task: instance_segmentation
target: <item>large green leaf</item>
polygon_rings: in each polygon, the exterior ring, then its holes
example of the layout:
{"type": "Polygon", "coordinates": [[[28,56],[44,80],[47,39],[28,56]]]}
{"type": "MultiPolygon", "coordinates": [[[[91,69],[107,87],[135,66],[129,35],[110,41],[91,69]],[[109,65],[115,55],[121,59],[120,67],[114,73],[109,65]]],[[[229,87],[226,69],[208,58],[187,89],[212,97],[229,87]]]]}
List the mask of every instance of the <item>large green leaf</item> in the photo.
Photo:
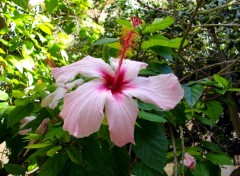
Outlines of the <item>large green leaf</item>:
{"type": "Polygon", "coordinates": [[[218,147],[220,146],[212,142],[206,141],[201,141],[201,143],[203,146],[204,147],[214,152],[222,153],[222,151],[221,147],[218,147]]]}
{"type": "Polygon", "coordinates": [[[25,10],[29,9],[28,8],[28,4],[29,0],[12,0],[14,3],[21,7],[25,10]]]}
{"type": "Polygon", "coordinates": [[[167,17],[163,19],[158,18],[154,19],[153,23],[147,26],[142,32],[143,34],[156,32],[160,30],[162,30],[170,26],[170,25],[174,23],[174,19],[173,18],[168,16],[169,17],[167,17]]]}
{"type": "Polygon", "coordinates": [[[103,38],[98,40],[92,45],[99,45],[112,43],[117,41],[119,39],[115,38],[103,38]]]}
{"type": "Polygon", "coordinates": [[[153,169],[152,169],[144,164],[142,163],[137,163],[135,167],[134,168],[134,172],[136,176],[163,176],[164,174],[157,171],[153,169]]]}
{"type": "MultiPolygon", "coordinates": [[[[163,46],[173,48],[179,48],[180,44],[182,40],[182,38],[176,38],[171,40],[167,40],[158,38],[150,38],[150,39],[143,42],[142,43],[142,48],[145,49],[157,46],[163,46]]],[[[187,45],[187,43],[189,42],[185,41],[183,46],[187,45]]]]}
{"type": "Polygon", "coordinates": [[[196,84],[198,85],[189,86],[185,85],[183,86],[184,92],[184,97],[187,102],[190,106],[191,107],[192,107],[196,104],[203,92],[204,88],[202,85],[196,84]]]}
{"type": "Polygon", "coordinates": [[[205,103],[205,105],[207,108],[207,109],[204,113],[214,122],[216,122],[220,116],[223,112],[223,108],[220,102],[213,100],[211,101],[209,101],[205,103]]]}
{"type": "Polygon", "coordinates": [[[197,162],[196,166],[192,173],[194,176],[210,176],[210,175],[207,163],[203,162],[197,162]]]}
{"type": "Polygon", "coordinates": [[[82,158],[82,154],[76,147],[69,145],[66,149],[68,155],[72,162],[76,164],[81,164],[83,160],[82,158]]]}
{"type": "Polygon", "coordinates": [[[154,122],[159,122],[163,123],[167,121],[168,120],[164,119],[164,117],[151,113],[143,111],[140,111],[138,114],[139,117],[146,120],[154,122]]]}
{"type": "Polygon", "coordinates": [[[13,109],[10,113],[7,120],[7,126],[10,127],[12,126],[27,116],[29,116],[34,109],[34,105],[31,103],[29,104],[28,104],[25,106],[18,106],[13,109]]]}
{"type": "Polygon", "coordinates": [[[57,154],[50,158],[45,162],[44,163],[40,168],[40,170],[39,175],[42,176],[56,176],[60,173],[63,168],[65,164],[67,159],[67,155],[65,153],[63,154],[57,154]]]}
{"type": "Polygon", "coordinates": [[[154,46],[156,47],[152,47],[151,50],[152,50],[161,56],[169,61],[173,61],[172,57],[173,51],[171,48],[162,46],[154,46]]]}
{"type": "Polygon", "coordinates": [[[24,175],[25,173],[25,168],[17,164],[4,164],[4,168],[6,171],[7,172],[10,174],[15,175],[24,175]]]}
{"type": "Polygon", "coordinates": [[[58,4],[58,0],[45,0],[45,6],[48,13],[51,13],[57,8],[58,4]]]}
{"type": "Polygon", "coordinates": [[[168,142],[164,132],[164,129],[162,125],[158,123],[156,123],[145,121],[140,121],[139,124],[142,128],[136,128],[135,133],[135,140],[136,144],[134,147],[134,151],[136,154],[142,161],[144,163],[151,168],[152,168],[160,172],[163,172],[163,167],[164,169],[165,163],[166,153],[168,149],[168,142]]]}
{"type": "Polygon", "coordinates": [[[83,147],[82,149],[83,159],[87,164],[86,173],[87,171],[86,175],[113,176],[125,176],[129,174],[130,163],[130,159],[127,151],[125,147],[120,148],[116,147],[110,148],[110,147],[107,142],[103,141],[100,143],[101,139],[97,140],[89,138],[86,138],[82,140],[83,147]]]}
{"type": "Polygon", "coordinates": [[[130,21],[122,19],[117,19],[116,22],[121,25],[129,28],[132,28],[132,25],[130,21]]]}
{"type": "Polygon", "coordinates": [[[214,164],[219,165],[231,165],[233,164],[230,157],[224,154],[215,154],[209,153],[206,155],[206,159],[210,161],[214,164]]]}
{"type": "Polygon", "coordinates": [[[214,74],[213,77],[214,79],[218,84],[221,88],[226,89],[230,86],[229,85],[228,81],[224,78],[216,74],[214,74]]]}

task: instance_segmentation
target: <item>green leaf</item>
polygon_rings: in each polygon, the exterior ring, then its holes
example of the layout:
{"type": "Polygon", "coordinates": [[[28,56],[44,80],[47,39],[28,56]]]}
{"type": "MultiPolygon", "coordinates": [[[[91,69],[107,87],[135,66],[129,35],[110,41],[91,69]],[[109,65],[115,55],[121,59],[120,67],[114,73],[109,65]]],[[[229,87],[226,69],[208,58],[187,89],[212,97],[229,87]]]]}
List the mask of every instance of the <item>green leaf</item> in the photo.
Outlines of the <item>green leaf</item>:
{"type": "Polygon", "coordinates": [[[55,155],[59,150],[62,150],[62,146],[61,145],[57,145],[59,146],[56,146],[47,151],[47,155],[51,157],[55,155]]]}
{"type": "Polygon", "coordinates": [[[58,4],[58,0],[45,0],[45,6],[48,13],[51,13],[57,8],[58,4]]]}
{"type": "Polygon", "coordinates": [[[146,120],[154,122],[159,122],[163,123],[167,121],[167,120],[160,116],[155,114],[149,113],[144,111],[140,111],[138,114],[139,117],[146,120]]]}
{"type": "Polygon", "coordinates": [[[158,111],[161,109],[156,106],[152,104],[148,103],[138,100],[138,105],[139,109],[144,110],[148,110],[146,111],[150,110],[154,110],[158,111]]]}
{"type": "Polygon", "coordinates": [[[98,40],[92,45],[100,45],[112,43],[117,41],[119,39],[115,38],[103,38],[98,40]]]}
{"type": "Polygon", "coordinates": [[[226,89],[230,86],[229,85],[228,81],[224,78],[216,74],[215,75],[214,73],[213,78],[218,84],[221,88],[226,89]]]}
{"type": "Polygon", "coordinates": [[[25,173],[25,168],[17,164],[4,164],[4,168],[6,171],[7,172],[10,174],[15,175],[24,175],[25,173]]]}
{"type": "Polygon", "coordinates": [[[163,176],[163,174],[161,174],[157,171],[153,169],[152,169],[144,164],[143,163],[139,163],[139,162],[135,165],[134,170],[134,172],[136,176],[163,176]]]}
{"type": "Polygon", "coordinates": [[[25,147],[25,148],[32,149],[42,148],[55,144],[53,142],[49,141],[44,141],[46,142],[35,144],[33,144],[25,147]]]}
{"type": "Polygon", "coordinates": [[[61,171],[65,165],[67,158],[66,154],[58,154],[54,155],[54,156],[50,158],[45,162],[44,163],[40,169],[39,175],[42,176],[57,176],[61,171]]]}
{"type": "Polygon", "coordinates": [[[149,69],[159,74],[166,74],[171,73],[173,72],[171,67],[167,64],[164,62],[160,63],[162,62],[149,62],[148,65],[149,63],[148,67],[149,69]]]}
{"type": "Polygon", "coordinates": [[[214,164],[219,165],[231,165],[233,164],[230,157],[226,155],[222,154],[215,154],[209,153],[206,155],[206,159],[210,161],[214,164]]]}
{"type": "Polygon", "coordinates": [[[196,166],[192,173],[194,176],[210,176],[210,173],[209,172],[207,163],[199,162],[197,162],[196,166]]]}
{"type": "Polygon", "coordinates": [[[4,50],[0,48],[0,53],[2,54],[6,54],[4,50]]]}
{"type": "Polygon", "coordinates": [[[25,138],[24,136],[24,139],[33,140],[38,140],[42,138],[42,135],[34,133],[28,133],[27,133],[25,138]]]}
{"type": "Polygon", "coordinates": [[[51,29],[47,26],[43,24],[38,24],[37,27],[39,28],[45,33],[49,35],[52,35],[52,33],[51,29]]]}
{"type": "Polygon", "coordinates": [[[18,106],[13,109],[10,113],[7,119],[7,126],[10,127],[11,127],[18,122],[27,116],[29,116],[33,110],[34,109],[34,105],[30,103],[30,104],[25,105],[27,106],[18,106]]]}
{"type": "Polygon", "coordinates": [[[203,92],[204,88],[202,85],[196,84],[198,85],[194,85],[190,87],[190,86],[185,85],[183,86],[184,92],[184,97],[186,101],[189,105],[191,107],[192,107],[196,104],[203,92]]]}
{"type": "Polygon", "coordinates": [[[136,128],[135,133],[135,140],[136,144],[133,149],[136,154],[142,161],[144,163],[151,168],[156,170],[163,173],[163,169],[165,165],[165,161],[166,155],[168,148],[168,142],[164,132],[164,129],[162,125],[158,123],[154,123],[146,121],[140,121],[139,124],[142,128],[136,128]]]}
{"type": "Polygon", "coordinates": [[[0,90],[0,101],[4,101],[8,99],[9,98],[7,93],[3,91],[0,90]]]}
{"type": "Polygon", "coordinates": [[[83,161],[82,154],[78,149],[73,146],[69,145],[66,149],[68,155],[72,162],[76,164],[81,164],[83,161]]]}
{"type": "Polygon", "coordinates": [[[172,56],[173,50],[171,48],[162,46],[154,46],[156,47],[151,47],[150,49],[158,54],[164,58],[169,61],[173,61],[172,56]]]}
{"type": "MultiPolygon", "coordinates": [[[[150,48],[156,46],[163,46],[173,48],[179,48],[180,44],[182,40],[182,38],[177,38],[170,40],[160,39],[150,38],[149,40],[142,42],[142,48],[145,49],[150,48]]],[[[187,43],[186,39],[183,46],[187,45],[188,41],[187,43]]]]}
{"type": "Polygon", "coordinates": [[[117,19],[116,22],[121,25],[127,27],[132,28],[132,26],[131,22],[123,19],[117,19]]]}
{"type": "Polygon", "coordinates": [[[29,9],[28,8],[28,4],[29,0],[12,0],[14,3],[21,7],[25,10],[29,9]]]}
{"type": "Polygon", "coordinates": [[[154,19],[153,23],[147,26],[146,27],[142,32],[143,34],[156,32],[160,30],[162,30],[168,27],[172,24],[174,23],[174,19],[173,18],[168,16],[169,17],[167,17],[163,19],[158,18],[154,19]]]}
{"type": "Polygon", "coordinates": [[[220,146],[212,142],[206,141],[201,141],[201,143],[203,146],[204,147],[208,149],[214,151],[212,152],[222,153],[222,151],[221,147],[218,147],[220,146]]]}
{"type": "Polygon", "coordinates": [[[205,114],[214,122],[216,122],[220,116],[223,112],[223,108],[220,102],[213,100],[211,101],[209,101],[205,103],[205,105],[207,108],[207,110],[203,113],[205,114]]]}
{"type": "Polygon", "coordinates": [[[216,124],[211,120],[207,118],[202,116],[197,115],[194,117],[202,123],[206,125],[213,126],[216,124]]]}

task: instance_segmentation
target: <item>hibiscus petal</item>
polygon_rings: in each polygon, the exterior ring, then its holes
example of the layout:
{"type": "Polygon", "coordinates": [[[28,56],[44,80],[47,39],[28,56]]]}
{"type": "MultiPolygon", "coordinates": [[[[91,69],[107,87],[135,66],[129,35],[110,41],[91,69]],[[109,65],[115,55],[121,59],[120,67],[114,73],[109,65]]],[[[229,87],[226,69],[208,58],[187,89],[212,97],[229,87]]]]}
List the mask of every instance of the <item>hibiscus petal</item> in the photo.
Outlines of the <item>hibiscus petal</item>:
{"type": "Polygon", "coordinates": [[[42,100],[41,105],[42,107],[46,107],[49,106],[49,108],[54,109],[58,104],[59,100],[63,98],[67,92],[67,88],[66,88],[62,85],[63,86],[59,86],[54,92],[50,94],[42,100]]]}
{"type": "MultiPolygon", "coordinates": [[[[125,80],[131,80],[135,78],[138,74],[140,70],[146,68],[147,66],[147,64],[143,62],[133,61],[128,59],[124,59],[122,64],[121,71],[122,69],[125,73],[125,80]]],[[[110,64],[114,69],[115,70],[117,69],[119,61],[119,59],[110,58],[110,64]]]]}
{"type": "Polygon", "coordinates": [[[108,96],[105,107],[107,120],[109,125],[110,136],[113,143],[120,147],[123,146],[129,142],[134,143],[134,127],[136,120],[138,112],[138,107],[136,101],[132,99],[132,98],[122,94],[114,94],[109,96],[108,96]]]}
{"type": "Polygon", "coordinates": [[[64,123],[63,128],[67,131],[72,135],[76,137],[85,137],[99,130],[103,117],[103,111],[107,95],[111,91],[104,90],[100,88],[102,84],[102,80],[96,79],[79,86],[76,90],[71,93],[67,94],[64,98],[64,106],[60,116],[64,119],[64,123]]]}
{"type": "Polygon", "coordinates": [[[142,77],[138,77],[131,82],[134,88],[130,88],[125,90],[124,91],[125,94],[133,96],[145,102],[154,104],[159,107],[165,110],[169,110],[174,108],[179,102],[183,97],[184,93],[184,92],[179,82],[178,83],[178,78],[173,74],[162,74],[164,75],[160,75],[146,78],[142,77]]]}
{"type": "Polygon", "coordinates": [[[104,73],[107,73],[113,76],[115,74],[114,73],[111,67],[101,59],[90,57],[92,56],[87,56],[85,57],[79,61],[76,62],[69,65],[58,68],[52,68],[52,73],[57,83],[65,83],[70,81],[74,79],[76,75],[80,74],[86,77],[103,77],[104,73]]]}

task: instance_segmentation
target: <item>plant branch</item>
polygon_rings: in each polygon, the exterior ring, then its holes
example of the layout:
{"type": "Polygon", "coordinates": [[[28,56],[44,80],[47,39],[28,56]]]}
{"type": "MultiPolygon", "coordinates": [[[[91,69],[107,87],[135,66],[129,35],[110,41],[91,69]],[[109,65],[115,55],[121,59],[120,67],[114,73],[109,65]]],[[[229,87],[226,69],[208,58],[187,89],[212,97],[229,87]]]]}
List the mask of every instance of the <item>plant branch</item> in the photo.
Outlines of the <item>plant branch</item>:
{"type": "Polygon", "coordinates": [[[182,127],[180,125],[179,129],[180,127],[180,134],[182,149],[182,176],[186,175],[184,173],[184,163],[183,163],[185,152],[184,136],[182,127]]]}
{"type": "MultiPolygon", "coordinates": [[[[188,77],[193,76],[191,75],[198,73],[199,71],[200,73],[202,69],[203,70],[215,67],[223,64],[221,61],[220,63],[216,63],[208,66],[203,67],[194,71],[183,77],[180,81],[181,82],[182,82],[188,78],[188,77]]],[[[229,63],[234,62],[234,64],[233,63],[228,66],[229,68],[230,65],[235,65],[239,59],[238,57],[238,59],[230,61],[224,61],[224,63],[229,63]]],[[[218,74],[222,72],[220,70],[220,72],[218,74]]],[[[225,69],[228,67],[224,68],[225,69]]]]}
{"type": "Polygon", "coordinates": [[[170,124],[169,125],[169,130],[172,142],[174,155],[174,176],[177,176],[178,174],[178,165],[177,156],[176,145],[174,136],[172,128],[170,124]]]}
{"type": "Polygon", "coordinates": [[[200,27],[201,28],[216,27],[222,27],[220,26],[225,27],[240,27],[240,24],[232,23],[228,23],[230,24],[206,24],[200,25],[192,26],[192,28],[196,28],[200,27]]]}
{"type": "Polygon", "coordinates": [[[198,12],[198,14],[208,13],[214,11],[219,10],[217,9],[222,9],[226,7],[228,7],[235,4],[240,4],[239,2],[231,1],[229,2],[228,3],[221,6],[219,6],[215,8],[207,10],[201,11],[198,12]]]}

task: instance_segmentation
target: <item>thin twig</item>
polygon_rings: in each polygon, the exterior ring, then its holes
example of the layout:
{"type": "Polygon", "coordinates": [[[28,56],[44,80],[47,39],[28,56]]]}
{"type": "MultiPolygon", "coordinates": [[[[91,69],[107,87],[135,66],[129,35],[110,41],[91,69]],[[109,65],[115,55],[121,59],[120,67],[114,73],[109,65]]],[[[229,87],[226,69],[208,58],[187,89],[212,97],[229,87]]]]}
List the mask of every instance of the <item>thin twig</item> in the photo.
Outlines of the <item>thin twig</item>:
{"type": "MultiPolygon", "coordinates": [[[[203,67],[194,71],[183,77],[180,81],[181,82],[182,82],[186,79],[194,74],[195,74],[201,71],[202,70],[208,69],[214,67],[219,66],[217,65],[222,65],[223,64],[221,61],[220,63],[216,63],[208,66],[203,67]]],[[[229,63],[233,62],[237,63],[234,61],[238,60],[236,59],[237,60],[228,61],[224,61],[224,63],[229,63]]]]}
{"type": "Polygon", "coordinates": [[[230,2],[221,6],[219,6],[215,8],[207,10],[201,11],[198,12],[198,14],[208,13],[214,11],[218,10],[219,9],[223,9],[223,8],[231,6],[231,5],[240,4],[239,2],[230,1],[230,2]]]}
{"type": "Polygon", "coordinates": [[[192,28],[196,28],[200,27],[201,28],[216,27],[222,27],[220,26],[225,27],[240,27],[240,24],[232,23],[228,24],[206,24],[200,25],[192,26],[192,28]]]}
{"type": "Polygon", "coordinates": [[[174,155],[174,176],[177,176],[178,174],[178,165],[177,156],[176,145],[174,136],[172,128],[169,123],[169,130],[172,142],[174,155]]]}
{"type": "Polygon", "coordinates": [[[184,161],[185,150],[184,137],[183,130],[181,126],[179,127],[180,129],[180,134],[182,149],[182,176],[186,175],[184,173],[184,164],[183,159],[184,161]]]}

